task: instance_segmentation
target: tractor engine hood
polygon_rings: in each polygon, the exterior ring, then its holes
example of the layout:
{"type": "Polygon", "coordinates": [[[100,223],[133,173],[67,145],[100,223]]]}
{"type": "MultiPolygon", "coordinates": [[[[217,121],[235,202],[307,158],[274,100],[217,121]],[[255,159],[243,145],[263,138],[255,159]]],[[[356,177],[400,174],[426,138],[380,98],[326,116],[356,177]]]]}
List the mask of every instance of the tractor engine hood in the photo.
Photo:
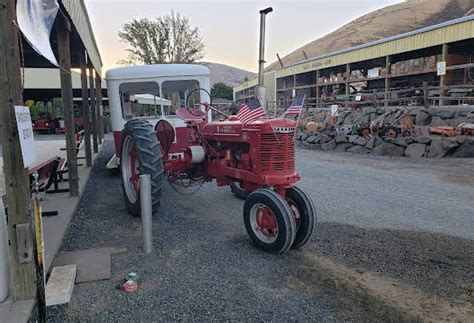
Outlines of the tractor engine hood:
{"type": "Polygon", "coordinates": [[[258,131],[263,133],[284,132],[293,132],[296,126],[296,122],[292,120],[283,118],[279,118],[275,119],[259,119],[243,125],[240,121],[229,121],[211,122],[206,124],[202,129],[202,133],[206,135],[224,134],[233,135],[241,135],[242,131],[258,131]]]}

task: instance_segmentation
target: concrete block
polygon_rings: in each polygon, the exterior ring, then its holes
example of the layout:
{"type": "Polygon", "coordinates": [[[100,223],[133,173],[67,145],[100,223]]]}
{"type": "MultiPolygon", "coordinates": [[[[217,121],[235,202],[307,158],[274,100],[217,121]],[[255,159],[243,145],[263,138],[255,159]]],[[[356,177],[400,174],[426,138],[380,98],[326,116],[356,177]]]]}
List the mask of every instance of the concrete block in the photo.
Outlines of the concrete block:
{"type": "Polygon", "coordinates": [[[51,275],[46,286],[46,302],[47,306],[57,305],[61,304],[65,304],[69,302],[71,298],[73,290],[77,270],[75,265],[65,265],[67,266],[57,267],[53,268],[51,275]]]}

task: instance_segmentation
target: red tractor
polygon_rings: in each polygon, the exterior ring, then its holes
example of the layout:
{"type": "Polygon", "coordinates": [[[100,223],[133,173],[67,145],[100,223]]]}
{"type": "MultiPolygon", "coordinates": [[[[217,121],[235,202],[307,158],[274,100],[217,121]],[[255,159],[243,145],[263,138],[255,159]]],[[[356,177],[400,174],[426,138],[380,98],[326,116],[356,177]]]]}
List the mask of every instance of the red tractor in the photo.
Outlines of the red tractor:
{"type": "Polygon", "coordinates": [[[139,183],[139,174],[151,174],[153,212],[157,213],[165,179],[172,185],[187,189],[215,180],[218,186],[230,185],[235,194],[245,199],[243,214],[244,222],[248,234],[258,247],[268,252],[280,253],[292,248],[299,248],[309,241],[313,234],[316,222],[316,214],[314,204],[307,193],[295,186],[300,177],[295,170],[295,158],[294,135],[296,125],[293,120],[263,118],[244,124],[234,116],[228,116],[209,105],[209,72],[206,67],[197,65],[174,65],[168,64],[118,68],[107,72],[107,81],[116,151],[116,161],[120,166],[125,202],[130,214],[140,216],[139,183]],[[167,115],[162,105],[135,107],[129,99],[132,94],[151,94],[166,104],[167,98],[173,102],[167,115]],[[211,110],[224,116],[225,121],[210,121],[211,110]],[[189,108],[190,97],[198,100],[199,109],[189,108]],[[182,107],[172,112],[173,105],[182,107]]]}

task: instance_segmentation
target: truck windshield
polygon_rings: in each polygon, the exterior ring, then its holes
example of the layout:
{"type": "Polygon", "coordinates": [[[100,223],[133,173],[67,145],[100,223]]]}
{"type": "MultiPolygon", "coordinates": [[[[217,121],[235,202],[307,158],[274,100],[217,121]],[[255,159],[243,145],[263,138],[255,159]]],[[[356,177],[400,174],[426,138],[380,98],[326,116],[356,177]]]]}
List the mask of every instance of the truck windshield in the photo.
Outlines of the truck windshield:
{"type": "Polygon", "coordinates": [[[119,88],[120,92],[122,112],[124,119],[128,120],[130,119],[144,117],[159,117],[163,115],[164,107],[169,106],[171,102],[162,98],[160,95],[160,90],[157,82],[131,82],[127,83],[122,83],[119,88]]]}

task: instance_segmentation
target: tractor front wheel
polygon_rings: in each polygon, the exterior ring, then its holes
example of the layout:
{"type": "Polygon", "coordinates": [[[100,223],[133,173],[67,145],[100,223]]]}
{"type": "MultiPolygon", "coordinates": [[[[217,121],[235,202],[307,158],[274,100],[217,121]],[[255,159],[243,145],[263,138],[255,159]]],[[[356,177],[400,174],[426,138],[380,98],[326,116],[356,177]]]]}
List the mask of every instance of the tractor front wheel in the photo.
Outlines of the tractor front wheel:
{"type": "Polygon", "coordinates": [[[297,187],[293,187],[286,190],[286,199],[294,215],[297,229],[296,236],[292,246],[293,249],[297,249],[307,243],[313,235],[317,219],[315,207],[313,202],[307,193],[297,187]]]}
{"type": "Polygon", "coordinates": [[[122,133],[121,158],[120,165],[124,198],[127,209],[132,215],[137,216],[141,215],[140,204],[139,176],[143,174],[149,174],[151,178],[152,211],[154,215],[157,212],[164,180],[164,170],[162,160],[162,155],[159,142],[151,124],[143,120],[133,120],[126,123],[122,133]]]}
{"type": "Polygon", "coordinates": [[[267,252],[274,253],[281,253],[287,251],[292,245],[296,235],[296,226],[294,217],[288,203],[277,193],[269,189],[259,189],[249,194],[245,202],[243,214],[244,222],[248,235],[259,248],[267,252]]]}

